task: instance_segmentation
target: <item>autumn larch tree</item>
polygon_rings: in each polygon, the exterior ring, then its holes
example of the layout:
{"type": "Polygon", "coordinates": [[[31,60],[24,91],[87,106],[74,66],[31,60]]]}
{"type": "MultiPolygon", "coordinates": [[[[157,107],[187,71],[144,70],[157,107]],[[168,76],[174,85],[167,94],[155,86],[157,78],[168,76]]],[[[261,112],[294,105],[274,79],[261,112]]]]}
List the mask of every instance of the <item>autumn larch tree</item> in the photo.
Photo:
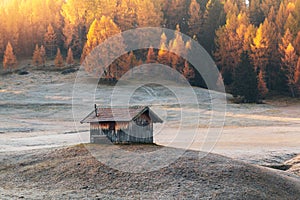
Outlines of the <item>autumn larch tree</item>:
{"type": "Polygon", "coordinates": [[[278,10],[278,9],[280,5],[280,1],[268,0],[262,0],[261,3],[261,9],[264,15],[264,17],[268,17],[269,14],[274,11],[277,10],[278,10]],[[273,8],[273,11],[272,10],[273,8]]]}
{"type": "Polygon", "coordinates": [[[155,4],[155,1],[145,0],[136,0],[137,2],[136,17],[137,15],[137,23],[138,27],[158,27],[162,24],[163,20],[163,14],[161,10],[160,4],[155,4]]]}
{"type": "Polygon", "coordinates": [[[73,64],[74,64],[74,62],[73,53],[71,48],[69,48],[68,51],[67,55],[66,62],[69,66],[73,64]]]}
{"type": "MultiPolygon", "coordinates": [[[[0,28],[0,55],[2,58],[5,48],[5,46],[4,39],[5,41],[3,31],[1,30],[4,30],[0,28]]],[[[0,25],[1,27],[1,23],[0,25]]]]}
{"type": "Polygon", "coordinates": [[[297,63],[297,65],[295,73],[295,78],[294,78],[297,85],[300,86],[300,58],[299,56],[297,63]]]}
{"type": "Polygon", "coordinates": [[[264,80],[261,80],[266,83],[268,82],[270,86],[270,69],[272,69],[273,68],[268,67],[270,63],[272,55],[273,52],[276,46],[276,34],[275,25],[271,22],[268,21],[267,17],[264,22],[260,25],[256,32],[256,34],[251,45],[251,58],[256,71],[258,73],[262,72],[264,80]]]}
{"type": "Polygon", "coordinates": [[[76,25],[72,24],[65,19],[65,24],[63,29],[64,41],[64,46],[67,48],[71,48],[73,52],[73,56],[77,58],[80,58],[81,56],[83,47],[86,40],[86,28],[82,24],[78,25],[76,25]]]}
{"type": "MultiPolygon", "coordinates": [[[[280,57],[278,50],[278,43],[280,40],[280,34],[277,28],[278,28],[276,24],[276,13],[274,6],[271,6],[271,7],[267,9],[268,11],[266,14],[269,24],[267,28],[267,36],[269,39],[269,46],[268,48],[270,53],[269,53],[267,65],[265,70],[267,84],[269,89],[275,89],[279,88],[280,85],[282,85],[282,81],[278,78],[280,75],[280,67],[279,63],[281,62],[280,57]]],[[[272,5],[271,0],[267,0],[263,2],[263,4],[267,4],[266,7],[272,5]]],[[[277,8],[277,4],[273,4],[276,5],[277,8]]]]}
{"type": "Polygon", "coordinates": [[[87,36],[87,41],[84,48],[81,59],[81,62],[84,62],[85,71],[92,72],[96,75],[102,74],[104,71],[107,77],[117,79],[120,77],[121,73],[122,65],[125,61],[125,57],[122,56],[109,66],[107,66],[109,61],[110,60],[119,55],[124,53],[126,46],[122,37],[121,36],[110,42],[110,45],[105,48],[101,48],[97,49],[97,52],[93,53],[92,50],[102,43],[107,39],[112,36],[120,33],[121,31],[111,18],[106,16],[102,16],[100,20],[95,19],[89,29],[87,36]],[[102,55],[101,59],[98,58],[99,55],[102,55]],[[101,61],[103,63],[97,63],[101,61]],[[107,67],[107,69],[103,68],[107,67]]]}
{"type": "Polygon", "coordinates": [[[115,78],[117,80],[123,76],[126,73],[130,70],[130,63],[128,61],[129,54],[128,53],[124,53],[126,54],[122,55],[111,64],[111,69],[113,73],[113,78],[115,78]]]}
{"type": "Polygon", "coordinates": [[[55,61],[55,67],[60,68],[62,68],[64,65],[64,61],[59,48],[57,48],[57,53],[55,59],[54,63],[55,61]]]}
{"type": "Polygon", "coordinates": [[[182,0],[170,0],[168,1],[164,1],[165,4],[164,11],[166,23],[166,27],[172,29],[174,29],[178,23],[182,28],[185,23],[184,19],[188,19],[186,9],[186,1],[182,0]]]}
{"type": "Polygon", "coordinates": [[[294,38],[297,34],[300,29],[300,0],[295,0],[295,2],[292,1],[288,3],[287,10],[289,5],[293,5],[290,7],[292,7],[291,12],[290,12],[286,21],[285,28],[289,28],[294,38]]]}
{"type": "Polygon", "coordinates": [[[116,10],[114,18],[114,20],[118,25],[122,31],[124,31],[132,29],[136,27],[136,19],[137,21],[136,11],[137,5],[136,7],[135,2],[128,0],[123,0],[119,2],[118,3],[115,10],[116,10]]]}
{"type": "Polygon", "coordinates": [[[298,56],[297,56],[295,51],[294,48],[290,42],[289,44],[285,50],[285,55],[286,56],[282,57],[282,69],[285,73],[287,79],[287,83],[289,87],[292,97],[295,97],[295,90],[296,82],[298,82],[294,79],[296,78],[295,73],[297,69],[298,56]]]}
{"type": "Polygon", "coordinates": [[[16,68],[17,66],[17,60],[13,50],[13,48],[10,42],[9,41],[6,47],[6,49],[4,53],[3,63],[3,67],[5,71],[10,70],[10,71],[16,68]]]}
{"type": "Polygon", "coordinates": [[[166,44],[166,35],[163,33],[161,37],[160,48],[158,52],[158,58],[157,58],[159,63],[165,65],[170,66],[170,52],[169,54],[168,48],[166,44]]]}
{"type": "Polygon", "coordinates": [[[201,11],[199,3],[195,0],[192,0],[189,7],[189,13],[188,11],[189,17],[188,23],[189,29],[188,33],[191,37],[195,35],[197,36],[201,33],[200,32],[202,25],[202,20],[201,11]]]}
{"type": "Polygon", "coordinates": [[[281,69],[283,68],[283,63],[282,59],[285,58],[286,54],[286,50],[289,44],[292,44],[292,41],[293,37],[289,29],[290,28],[288,28],[280,39],[278,46],[279,59],[280,59],[278,63],[279,63],[277,67],[278,69],[278,73],[277,71],[278,76],[273,78],[276,80],[281,82],[280,83],[277,87],[278,88],[280,88],[280,91],[285,91],[288,89],[289,89],[287,82],[286,71],[281,69]]]}
{"type": "Polygon", "coordinates": [[[253,64],[254,64],[255,70],[260,71],[261,69],[264,73],[266,70],[266,68],[269,62],[269,58],[271,54],[271,47],[273,40],[273,35],[275,31],[273,25],[272,27],[267,18],[259,27],[256,32],[256,35],[251,46],[251,50],[252,52],[251,56],[253,64]]]}
{"type": "Polygon", "coordinates": [[[171,67],[175,70],[182,72],[184,63],[183,59],[179,56],[183,56],[186,55],[185,43],[184,42],[180,33],[180,28],[177,24],[174,39],[170,41],[169,45],[170,55],[171,67]]]}
{"type": "MultiPolygon", "coordinates": [[[[87,30],[90,25],[89,17],[90,13],[88,8],[89,6],[86,0],[68,0],[63,4],[61,9],[61,13],[64,19],[64,26],[63,30],[64,40],[64,44],[66,48],[72,48],[74,56],[74,57],[79,58],[81,57],[82,51],[86,40],[87,30]]],[[[95,19],[95,16],[92,18],[95,19]]]]}
{"type": "Polygon", "coordinates": [[[296,91],[298,98],[300,95],[300,58],[299,56],[298,60],[295,73],[295,77],[294,78],[296,87],[296,91]]]}
{"type": "Polygon", "coordinates": [[[241,55],[241,61],[238,65],[234,70],[234,79],[232,92],[233,96],[239,100],[239,102],[244,103],[254,103],[258,101],[258,86],[256,72],[255,72],[253,67],[251,64],[249,56],[247,52],[243,52],[241,55]]]}
{"type": "Polygon", "coordinates": [[[103,42],[108,38],[116,34],[118,34],[122,31],[119,28],[113,21],[110,17],[102,16],[100,20],[95,19],[91,25],[87,35],[87,41],[83,50],[82,57],[82,61],[92,50],[103,42]]]}
{"type": "Polygon", "coordinates": [[[32,64],[35,66],[40,66],[42,63],[42,59],[40,49],[37,43],[33,54],[32,60],[32,64]]]}
{"type": "MultiPolygon", "coordinates": [[[[153,48],[154,47],[150,47],[148,50],[146,58],[145,63],[149,64],[153,64],[158,62],[158,59],[156,54],[153,48]]],[[[157,73],[152,70],[154,69],[151,69],[151,65],[148,65],[146,71],[146,72],[150,74],[150,73],[154,74],[152,73],[157,73]]]]}
{"type": "Polygon", "coordinates": [[[264,76],[264,72],[261,70],[260,69],[258,76],[257,81],[258,79],[258,85],[259,99],[264,99],[269,91],[266,84],[264,76]]]}
{"type": "Polygon", "coordinates": [[[277,27],[278,34],[282,36],[283,34],[284,36],[284,33],[285,29],[284,29],[286,21],[288,16],[287,15],[286,8],[284,2],[281,2],[280,5],[279,10],[277,12],[276,19],[276,23],[275,23],[277,27]]]}
{"type": "Polygon", "coordinates": [[[214,54],[218,65],[220,66],[225,84],[229,85],[233,82],[232,77],[234,69],[240,62],[241,53],[244,51],[249,51],[250,44],[249,44],[252,37],[253,31],[246,13],[242,12],[236,15],[235,13],[227,14],[226,24],[217,30],[216,35],[216,44],[217,48],[214,54]]]}
{"type": "Polygon", "coordinates": [[[46,63],[46,57],[47,59],[46,55],[46,51],[44,46],[43,45],[40,47],[40,51],[41,63],[44,67],[46,63]]]}
{"type": "Polygon", "coordinates": [[[192,80],[195,76],[195,73],[193,68],[191,68],[188,62],[188,61],[185,60],[183,71],[184,78],[185,76],[189,82],[190,80],[191,82],[191,78],[192,80]]]}
{"type": "MultiPolygon", "coordinates": [[[[156,1],[146,0],[136,0],[136,6],[135,4],[136,10],[136,27],[160,27],[163,23],[163,15],[162,11],[161,4],[156,1]]],[[[143,31],[138,35],[139,41],[140,39],[139,44],[142,46],[150,46],[155,39],[152,34],[148,31],[143,31]]],[[[139,51],[140,55],[145,56],[147,52],[142,50],[139,51]]]]}
{"type": "Polygon", "coordinates": [[[133,70],[135,66],[138,66],[138,62],[134,53],[133,52],[132,50],[128,55],[127,58],[126,62],[129,67],[129,68],[131,71],[131,78],[133,75],[133,70]]]}
{"type": "Polygon", "coordinates": [[[157,58],[154,51],[153,47],[150,47],[148,50],[147,56],[146,59],[146,63],[156,63],[157,62],[157,58]]]}
{"type": "Polygon", "coordinates": [[[249,7],[250,21],[254,26],[258,27],[264,20],[264,14],[261,8],[261,0],[249,0],[249,7]]]}
{"type": "Polygon", "coordinates": [[[296,52],[299,57],[300,55],[300,29],[299,32],[298,31],[297,36],[294,42],[294,47],[296,52]]]}
{"type": "Polygon", "coordinates": [[[282,58],[283,57],[285,56],[285,51],[289,44],[292,43],[292,39],[293,37],[289,29],[289,27],[285,32],[283,37],[282,37],[280,42],[279,45],[279,52],[282,58]]]}
{"type": "Polygon", "coordinates": [[[231,15],[237,15],[240,11],[238,4],[237,6],[237,1],[233,0],[228,0],[224,2],[224,11],[227,17],[227,18],[231,15]]]}
{"type": "Polygon", "coordinates": [[[44,44],[46,51],[47,56],[52,58],[55,54],[55,53],[57,46],[57,37],[51,24],[49,24],[47,30],[47,31],[44,36],[44,44]]]}

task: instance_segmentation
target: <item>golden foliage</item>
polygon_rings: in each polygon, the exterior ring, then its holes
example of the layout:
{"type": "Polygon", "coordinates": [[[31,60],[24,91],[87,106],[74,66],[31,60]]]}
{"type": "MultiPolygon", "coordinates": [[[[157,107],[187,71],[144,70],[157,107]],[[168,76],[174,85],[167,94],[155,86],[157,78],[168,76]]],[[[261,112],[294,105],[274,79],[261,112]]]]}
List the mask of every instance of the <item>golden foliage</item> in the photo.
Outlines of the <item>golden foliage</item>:
{"type": "Polygon", "coordinates": [[[17,60],[15,54],[14,56],[13,48],[10,42],[8,42],[4,55],[3,62],[3,66],[4,70],[12,70],[16,68],[17,66],[17,60]]]}
{"type": "Polygon", "coordinates": [[[41,56],[40,49],[38,45],[36,45],[35,50],[33,54],[32,60],[32,64],[35,66],[39,66],[41,65],[43,61],[41,56]]]}
{"type": "Polygon", "coordinates": [[[71,48],[69,48],[68,51],[67,58],[66,59],[66,63],[69,65],[75,64],[74,63],[73,53],[71,48]]]}
{"type": "Polygon", "coordinates": [[[59,48],[57,48],[57,52],[56,57],[54,63],[55,63],[55,67],[60,68],[62,68],[64,65],[64,61],[59,48]]]}

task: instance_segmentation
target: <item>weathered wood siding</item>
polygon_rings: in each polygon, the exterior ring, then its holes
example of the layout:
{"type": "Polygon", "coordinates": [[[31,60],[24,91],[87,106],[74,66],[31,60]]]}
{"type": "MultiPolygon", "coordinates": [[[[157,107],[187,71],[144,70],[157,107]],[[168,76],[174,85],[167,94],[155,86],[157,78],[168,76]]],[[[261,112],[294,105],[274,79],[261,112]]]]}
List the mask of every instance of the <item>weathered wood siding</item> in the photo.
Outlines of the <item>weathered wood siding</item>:
{"type": "Polygon", "coordinates": [[[135,120],[131,122],[130,123],[130,141],[134,143],[153,143],[153,124],[147,113],[145,113],[135,120]]]}
{"type": "Polygon", "coordinates": [[[107,135],[109,131],[113,131],[115,126],[115,123],[113,122],[101,123],[97,122],[95,123],[90,123],[90,142],[93,143],[97,143],[96,140],[100,136],[107,136],[107,135]]]}
{"type": "MultiPolygon", "coordinates": [[[[102,137],[102,136],[106,136],[112,143],[153,143],[153,123],[149,117],[149,113],[145,112],[145,113],[133,121],[129,122],[112,122],[90,123],[90,143],[97,143],[98,139],[102,137]]],[[[101,141],[103,140],[98,140],[101,141]]]]}

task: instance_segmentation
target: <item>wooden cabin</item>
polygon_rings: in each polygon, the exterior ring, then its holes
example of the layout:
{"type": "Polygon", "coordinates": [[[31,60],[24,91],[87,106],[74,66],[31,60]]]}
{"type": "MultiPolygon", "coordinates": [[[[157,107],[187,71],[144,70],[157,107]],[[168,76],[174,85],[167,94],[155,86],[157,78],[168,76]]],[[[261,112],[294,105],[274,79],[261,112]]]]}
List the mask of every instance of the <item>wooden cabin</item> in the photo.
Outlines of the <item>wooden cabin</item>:
{"type": "Polygon", "coordinates": [[[90,143],[106,143],[102,141],[108,140],[114,144],[125,143],[153,143],[153,123],[162,123],[163,121],[148,107],[141,107],[119,108],[103,108],[95,106],[94,111],[90,113],[87,117],[82,120],[81,123],[90,123],[90,143]]]}

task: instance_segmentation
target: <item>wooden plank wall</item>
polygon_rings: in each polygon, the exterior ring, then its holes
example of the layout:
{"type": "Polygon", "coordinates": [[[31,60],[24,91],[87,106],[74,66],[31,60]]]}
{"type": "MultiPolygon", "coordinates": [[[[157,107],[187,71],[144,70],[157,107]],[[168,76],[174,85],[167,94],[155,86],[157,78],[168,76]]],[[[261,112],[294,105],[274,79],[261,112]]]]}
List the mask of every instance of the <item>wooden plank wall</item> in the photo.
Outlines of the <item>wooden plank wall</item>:
{"type": "Polygon", "coordinates": [[[96,143],[95,138],[96,138],[102,135],[105,136],[114,143],[153,143],[153,124],[146,112],[134,121],[128,122],[119,122],[95,123],[91,123],[90,126],[90,142],[92,143],[96,143]]]}

